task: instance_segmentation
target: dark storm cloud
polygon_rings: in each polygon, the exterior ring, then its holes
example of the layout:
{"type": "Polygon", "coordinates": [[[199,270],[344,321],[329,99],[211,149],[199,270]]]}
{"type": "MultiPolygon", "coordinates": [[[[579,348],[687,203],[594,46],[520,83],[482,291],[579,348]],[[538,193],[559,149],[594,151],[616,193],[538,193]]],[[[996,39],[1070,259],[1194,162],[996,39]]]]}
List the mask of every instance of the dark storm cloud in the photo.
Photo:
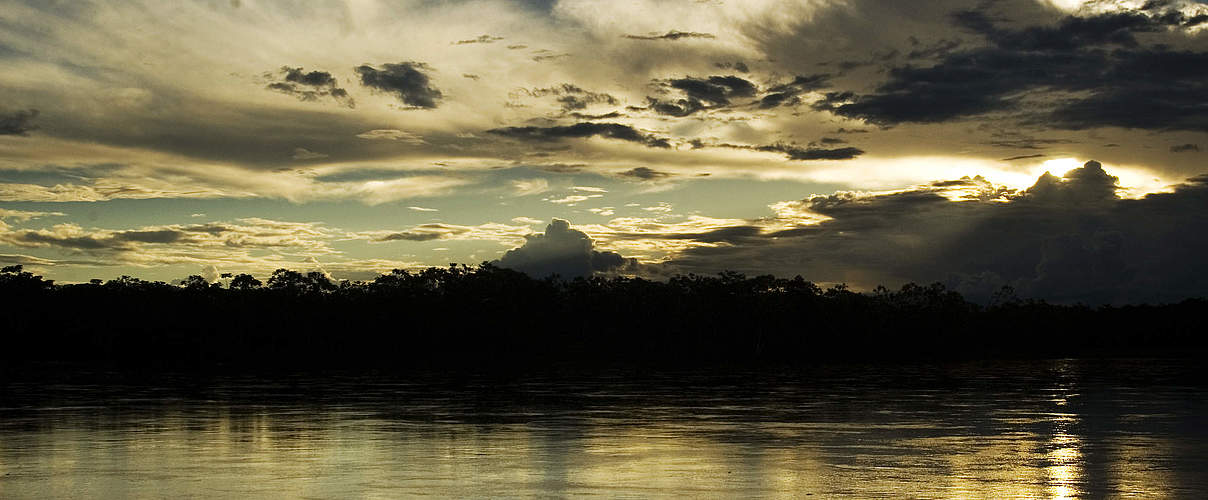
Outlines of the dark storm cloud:
{"type": "Polygon", "coordinates": [[[790,83],[776,85],[769,88],[766,95],[760,99],[760,107],[765,109],[772,108],[782,105],[794,105],[800,102],[799,96],[804,93],[822,89],[830,86],[830,74],[817,74],[806,76],[798,75],[790,83]]]}
{"type": "Polygon", "coordinates": [[[344,106],[351,108],[355,107],[355,103],[345,89],[338,87],[338,82],[330,73],[322,71],[306,71],[300,67],[293,68],[287,66],[281,68],[277,74],[268,73],[265,76],[281,79],[270,83],[265,88],[293,96],[302,101],[316,101],[324,97],[329,97],[344,106]]]}
{"type": "Polygon", "coordinates": [[[38,128],[32,122],[39,114],[38,109],[30,109],[11,112],[6,112],[0,111],[0,135],[27,135],[27,133],[38,128]]]}
{"type": "Polygon", "coordinates": [[[488,44],[503,40],[505,38],[484,34],[472,39],[464,39],[451,43],[454,45],[481,44],[488,44]]]}
{"type": "Polygon", "coordinates": [[[363,86],[393,95],[406,105],[416,108],[432,109],[438,107],[438,102],[442,97],[442,92],[431,85],[429,75],[425,72],[432,70],[427,64],[416,62],[404,62],[396,64],[392,63],[382,64],[381,69],[365,64],[354,69],[360,77],[363,86]]]}
{"type": "Polygon", "coordinates": [[[664,179],[672,176],[673,174],[666,172],[659,171],[646,167],[637,167],[627,171],[621,172],[617,175],[625,177],[647,181],[664,179]]]}
{"type": "Polygon", "coordinates": [[[771,233],[755,233],[743,244],[688,249],[670,264],[678,270],[705,273],[727,268],[750,273],[799,273],[811,280],[846,282],[864,287],[940,280],[968,295],[983,299],[1003,284],[1015,287],[1022,295],[1064,302],[1083,301],[1087,303],[1165,301],[1208,294],[1208,262],[1201,257],[1208,251],[1208,175],[1192,179],[1168,193],[1151,194],[1139,199],[1120,199],[1117,178],[1108,174],[1098,162],[1091,161],[1061,177],[1045,174],[1028,190],[1013,191],[974,177],[942,182],[910,191],[869,195],[849,193],[810,197],[795,204],[799,209],[831,218],[824,222],[771,233]],[[954,202],[943,194],[969,192],[954,202]]]}
{"type": "Polygon", "coordinates": [[[1107,126],[1148,129],[1208,130],[1208,53],[1178,50],[1166,45],[1143,46],[1136,35],[1165,33],[1185,22],[1177,12],[1146,10],[1066,17],[1053,26],[1002,27],[1002,21],[977,10],[953,13],[954,24],[985,39],[988,45],[949,53],[932,66],[920,67],[909,65],[890,68],[887,79],[870,94],[858,95],[848,92],[832,92],[814,106],[818,109],[884,126],[906,123],[934,123],[1000,112],[1021,112],[1027,123],[1074,130],[1107,126]],[[1036,98],[1049,101],[1035,106],[1036,98]]]}
{"type": "Polygon", "coordinates": [[[1195,144],[1188,143],[1188,144],[1175,145],[1170,147],[1170,151],[1174,153],[1199,152],[1200,150],[1199,146],[1195,144]]]}
{"type": "Polygon", "coordinates": [[[627,125],[612,123],[596,123],[585,122],[567,126],[538,127],[534,126],[518,127],[507,127],[488,130],[487,132],[506,137],[529,141],[543,142],[554,141],[566,138],[576,138],[601,137],[642,144],[649,147],[660,148],[670,148],[670,144],[667,139],[643,133],[627,125]]]}
{"type": "Polygon", "coordinates": [[[628,34],[623,37],[635,40],[660,41],[675,41],[683,39],[715,39],[715,35],[709,33],[693,32],[685,32],[676,30],[672,30],[664,34],[653,33],[646,35],[634,35],[628,34]]]}
{"type": "Polygon", "coordinates": [[[626,258],[615,252],[594,250],[594,241],[583,232],[571,228],[568,221],[555,218],[546,228],[545,233],[526,236],[526,241],[521,247],[510,250],[495,263],[501,267],[514,269],[538,278],[557,275],[565,279],[590,276],[598,272],[618,271],[627,266],[636,266],[636,260],[626,258]]]}

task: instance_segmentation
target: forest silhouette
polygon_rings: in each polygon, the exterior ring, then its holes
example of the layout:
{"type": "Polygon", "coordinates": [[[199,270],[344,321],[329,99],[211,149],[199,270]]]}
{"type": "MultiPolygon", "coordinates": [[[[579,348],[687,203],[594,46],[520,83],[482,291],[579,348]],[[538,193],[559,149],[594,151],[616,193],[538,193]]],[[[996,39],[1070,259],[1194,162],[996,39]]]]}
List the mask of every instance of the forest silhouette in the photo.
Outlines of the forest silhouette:
{"type": "Polygon", "coordinates": [[[454,265],[411,272],[399,269],[368,282],[333,281],[325,273],[277,269],[265,283],[246,273],[231,277],[226,286],[193,275],[178,285],[126,277],[60,286],[13,265],[0,271],[0,295],[8,309],[0,321],[4,348],[0,360],[8,364],[59,362],[119,367],[212,368],[354,368],[397,369],[450,366],[528,367],[565,364],[638,363],[677,366],[802,363],[835,360],[894,360],[1198,355],[1204,352],[1208,301],[1197,299],[1162,305],[1103,306],[1061,305],[1018,298],[1006,287],[988,304],[975,304],[938,283],[859,293],[841,285],[824,289],[800,277],[789,279],[724,272],[714,276],[685,275],[661,281],[624,277],[534,279],[520,272],[483,263],[479,266],[454,265]]]}

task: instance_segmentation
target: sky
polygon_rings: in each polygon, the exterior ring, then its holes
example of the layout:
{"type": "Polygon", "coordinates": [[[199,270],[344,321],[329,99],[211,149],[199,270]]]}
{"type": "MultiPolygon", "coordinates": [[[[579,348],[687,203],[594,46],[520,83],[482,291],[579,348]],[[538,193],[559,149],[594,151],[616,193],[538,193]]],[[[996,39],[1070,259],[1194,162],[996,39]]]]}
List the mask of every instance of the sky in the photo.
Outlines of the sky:
{"type": "Polygon", "coordinates": [[[1060,301],[1117,302],[1168,301],[1208,294],[1208,150],[1208,3],[1193,0],[1143,1],[1012,0],[903,2],[888,0],[617,0],[82,1],[8,0],[0,3],[0,244],[0,260],[66,283],[130,275],[154,281],[245,272],[264,277],[277,268],[326,272],[338,279],[367,280],[389,270],[490,262],[541,276],[713,274],[725,270],[792,277],[862,289],[939,281],[974,298],[1008,284],[1024,296],[1060,301]]]}

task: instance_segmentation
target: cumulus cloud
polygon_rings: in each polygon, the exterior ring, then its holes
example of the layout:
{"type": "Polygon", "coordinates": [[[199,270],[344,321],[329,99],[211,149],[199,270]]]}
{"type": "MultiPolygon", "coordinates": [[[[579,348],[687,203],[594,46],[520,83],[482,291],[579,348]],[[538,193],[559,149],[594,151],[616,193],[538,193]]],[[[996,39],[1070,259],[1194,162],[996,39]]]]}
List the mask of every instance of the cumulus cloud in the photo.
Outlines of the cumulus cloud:
{"type": "Polygon", "coordinates": [[[544,234],[532,234],[525,237],[525,242],[522,246],[508,251],[495,263],[501,267],[514,269],[539,278],[556,275],[566,279],[589,276],[598,272],[618,271],[627,266],[635,266],[637,262],[614,252],[596,250],[592,239],[584,232],[571,228],[569,221],[554,218],[546,228],[544,234]]]}
{"type": "Polygon", "coordinates": [[[380,69],[367,64],[356,67],[355,71],[360,77],[361,84],[369,88],[392,95],[408,106],[415,108],[431,109],[436,108],[443,96],[441,91],[431,85],[430,78],[427,73],[432,68],[424,63],[409,61],[409,62],[381,64],[380,69]]]}
{"type": "Polygon", "coordinates": [[[331,73],[323,71],[306,71],[300,67],[292,67],[284,66],[276,73],[268,73],[264,76],[277,80],[269,83],[266,88],[274,91],[293,96],[302,101],[317,101],[321,98],[328,97],[345,107],[354,108],[355,102],[345,89],[339,87],[336,79],[331,73]]]}

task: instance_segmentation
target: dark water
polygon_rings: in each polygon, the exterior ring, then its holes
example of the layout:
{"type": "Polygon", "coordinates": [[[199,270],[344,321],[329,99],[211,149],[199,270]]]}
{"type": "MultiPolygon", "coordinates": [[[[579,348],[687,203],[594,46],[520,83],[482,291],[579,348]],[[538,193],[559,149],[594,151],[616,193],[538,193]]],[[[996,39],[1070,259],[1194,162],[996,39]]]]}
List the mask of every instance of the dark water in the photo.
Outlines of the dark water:
{"type": "Polygon", "coordinates": [[[598,495],[604,497],[793,497],[1029,498],[1064,497],[1208,498],[1208,418],[1203,371],[1195,361],[1140,361],[973,362],[953,365],[851,365],[719,375],[700,372],[566,374],[478,377],[469,375],[240,377],[91,376],[85,379],[39,376],[38,382],[6,380],[0,386],[0,498],[186,498],[190,497],[389,498],[419,495],[477,497],[598,495]]]}

